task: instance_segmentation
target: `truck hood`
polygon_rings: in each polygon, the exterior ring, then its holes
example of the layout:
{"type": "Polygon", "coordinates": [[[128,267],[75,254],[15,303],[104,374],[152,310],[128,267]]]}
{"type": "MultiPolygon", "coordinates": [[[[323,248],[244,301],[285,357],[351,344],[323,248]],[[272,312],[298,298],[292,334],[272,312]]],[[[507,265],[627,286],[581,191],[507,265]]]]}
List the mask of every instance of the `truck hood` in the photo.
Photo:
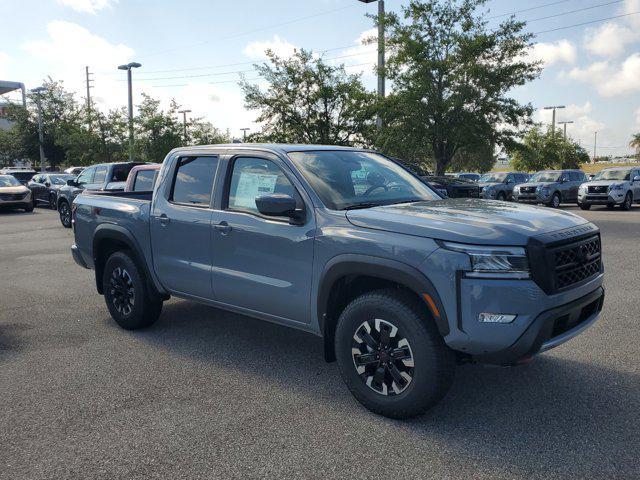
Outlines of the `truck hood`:
{"type": "Polygon", "coordinates": [[[355,226],[449,241],[476,244],[524,246],[531,237],[588,223],[584,218],[567,212],[540,207],[477,199],[445,199],[439,200],[384,206],[346,212],[347,219],[355,226]]]}
{"type": "Polygon", "coordinates": [[[19,194],[28,192],[29,190],[26,186],[20,185],[21,186],[4,187],[0,187],[0,193],[7,194],[19,194]]]}
{"type": "Polygon", "coordinates": [[[521,184],[517,185],[520,187],[542,187],[547,186],[554,185],[558,182],[529,182],[521,184]]]}
{"type": "Polygon", "coordinates": [[[499,185],[504,183],[501,182],[479,182],[478,181],[477,186],[481,188],[481,189],[485,187],[499,185]]]}
{"type": "Polygon", "coordinates": [[[593,181],[587,182],[581,185],[590,186],[610,186],[614,184],[622,184],[627,182],[629,181],[623,180],[600,180],[596,181],[593,181]]]}

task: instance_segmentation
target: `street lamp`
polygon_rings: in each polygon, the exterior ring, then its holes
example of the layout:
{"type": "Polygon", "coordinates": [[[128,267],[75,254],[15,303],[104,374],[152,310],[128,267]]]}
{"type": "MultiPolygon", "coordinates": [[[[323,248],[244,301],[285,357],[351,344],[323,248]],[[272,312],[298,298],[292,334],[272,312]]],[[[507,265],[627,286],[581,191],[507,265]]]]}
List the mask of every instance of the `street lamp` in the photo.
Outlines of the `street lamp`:
{"type": "Polygon", "coordinates": [[[191,112],[191,110],[187,109],[183,110],[177,111],[183,115],[183,126],[184,138],[185,146],[188,142],[187,127],[187,121],[186,114],[191,112]]]}
{"type": "Polygon", "coordinates": [[[552,140],[555,139],[555,134],[556,114],[556,109],[562,109],[566,108],[566,107],[562,105],[560,106],[549,106],[542,108],[545,110],[551,110],[553,111],[552,116],[552,140]]]}
{"type": "MultiPolygon", "coordinates": [[[[380,98],[385,98],[385,77],[383,72],[385,65],[385,36],[384,19],[385,11],[384,0],[357,0],[367,4],[377,1],[378,3],[378,61],[377,59],[378,67],[378,94],[380,98]]],[[[382,119],[379,113],[376,120],[377,129],[382,127],[382,119]]]]}
{"type": "Polygon", "coordinates": [[[43,134],[43,121],[42,117],[41,94],[46,89],[41,86],[31,90],[36,96],[36,100],[38,115],[38,126],[39,148],[40,162],[41,172],[44,173],[46,169],[45,166],[45,158],[43,145],[44,141],[43,134]]]}
{"type": "Polygon", "coordinates": [[[251,129],[247,127],[239,129],[243,132],[243,142],[246,142],[247,131],[248,131],[251,129]]]}
{"type": "Polygon", "coordinates": [[[132,62],[130,63],[118,66],[118,69],[127,71],[128,85],[128,99],[129,133],[129,160],[133,162],[133,146],[134,142],[133,119],[133,110],[132,87],[132,74],[131,69],[141,67],[141,64],[136,62],[132,62]]]}

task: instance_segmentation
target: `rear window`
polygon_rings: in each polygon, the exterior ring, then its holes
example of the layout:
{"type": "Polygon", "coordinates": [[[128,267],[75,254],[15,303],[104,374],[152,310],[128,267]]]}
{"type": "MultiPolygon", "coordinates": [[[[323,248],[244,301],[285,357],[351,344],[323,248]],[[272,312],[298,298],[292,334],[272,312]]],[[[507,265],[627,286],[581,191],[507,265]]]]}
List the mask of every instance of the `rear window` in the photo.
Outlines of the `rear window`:
{"type": "Polygon", "coordinates": [[[187,157],[179,159],[171,195],[171,202],[186,204],[197,206],[208,206],[210,202],[213,183],[218,162],[218,157],[210,156],[205,156],[201,157],[187,157]]]}
{"type": "Polygon", "coordinates": [[[156,175],[157,177],[158,170],[141,170],[137,172],[133,187],[133,191],[152,191],[154,186],[156,175]]]}

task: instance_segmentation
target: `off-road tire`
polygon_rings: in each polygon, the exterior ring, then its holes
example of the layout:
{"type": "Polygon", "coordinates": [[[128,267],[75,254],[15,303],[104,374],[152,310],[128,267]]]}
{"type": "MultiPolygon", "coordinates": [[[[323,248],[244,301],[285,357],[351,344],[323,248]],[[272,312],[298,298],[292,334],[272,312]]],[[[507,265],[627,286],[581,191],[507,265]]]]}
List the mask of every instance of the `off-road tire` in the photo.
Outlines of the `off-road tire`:
{"type": "Polygon", "coordinates": [[[633,203],[633,196],[631,192],[627,192],[627,193],[623,202],[621,205],[621,209],[625,211],[627,211],[631,210],[633,203]]]}
{"type": "Polygon", "coordinates": [[[107,307],[112,317],[121,328],[128,330],[134,330],[149,327],[157,320],[161,312],[163,302],[156,292],[152,292],[146,280],[144,272],[127,252],[115,252],[107,259],[103,274],[103,291],[107,307]],[[132,293],[128,295],[130,303],[128,308],[123,308],[122,298],[126,293],[121,284],[126,284],[126,290],[131,289],[132,293]]]}
{"type": "Polygon", "coordinates": [[[393,289],[384,289],[361,295],[350,302],[339,317],[335,337],[336,356],[341,376],[354,396],[360,403],[373,412],[391,418],[407,418],[421,414],[439,402],[446,394],[453,380],[455,369],[455,355],[446,345],[435,324],[427,312],[428,307],[408,293],[393,289]],[[359,373],[356,366],[356,361],[352,350],[355,336],[361,330],[362,324],[377,319],[389,322],[398,328],[396,335],[408,341],[412,358],[411,380],[399,394],[389,390],[387,395],[373,389],[363,377],[368,373],[359,373]]]}
{"type": "Polygon", "coordinates": [[[70,206],[67,201],[63,199],[59,201],[58,208],[59,215],[61,223],[65,228],[71,228],[72,224],[72,216],[70,206]]]}

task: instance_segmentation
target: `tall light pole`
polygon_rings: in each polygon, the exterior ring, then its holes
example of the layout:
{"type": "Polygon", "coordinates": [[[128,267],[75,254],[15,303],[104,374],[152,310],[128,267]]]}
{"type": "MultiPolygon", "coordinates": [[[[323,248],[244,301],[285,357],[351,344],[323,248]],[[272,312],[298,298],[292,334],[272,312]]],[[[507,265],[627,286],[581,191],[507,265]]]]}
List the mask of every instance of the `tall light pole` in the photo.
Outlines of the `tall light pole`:
{"type": "Polygon", "coordinates": [[[247,131],[248,131],[251,129],[247,127],[239,129],[243,132],[243,142],[246,142],[247,131]]]}
{"type": "Polygon", "coordinates": [[[45,158],[43,144],[44,144],[43,129],[42,109],[41,100],[41,93],[46,89],[43,87],[38,87],[31,90],[36,96],[36,100],[38,115],[38,130],[39,144],[40,166],[41,171],[43,174],[46,170],[45,163],[45,158]]]}
{"type": "Polygon", "coordinates": [[[561,121],[557,124],[563,125],[564,133],[564,139],[566,142],[567,136],[567,124],[572,124],[575,122],[571,121],[561,121]]]}
{"type": "Polygon", "coordinates": [[[559,106],[549,106],[542,108],[545,110],[551,110],[553,111],[552,116],[552,140],[555,139],[555,134],[556,114],[556,109],[562,109],[566,108],[565,106],[561,105],[559,106]]]}
{"type": "Polygon", "coordinates": [[[188,142],[187,125],[187,121],[186,114],[191,112],[191,110],[187,109],[183,110],[177,111],[183,115],[183,125],[184,141],[186,145],[188,142]]]}
{"type": "Polygon", "coordinates": [[[134,132],[133,125],[133,109],[132,86],[132,68],[137,68],[141,67],[141,64],[136,62],[132,62],[127,64],[118,66],[118,69],[127,71],[128,87],[128,112],[129,120],[128,118],[129,128],[129,160],[133,161],[134,132]]]}
{"type": "Polygon", "coordinates": [[[594,133],[594,148],[593,159],[593,163],[597,162],[596,161],[597,143],[597,136],[598,132],[596,130],[594,133]]]}
{"type": "MultiPolygon", "coordinates": [[[[378,57],[377,61],[378,71],[378,94],[380,98],[385,98],[385,77],[384,73],[385,61],[385,36],[384,19],[385,11],[384,0],[357,0],[367,4],[376,1],[378,2],[378,57]]],[[[382,119],[379,113],[376,120],[377,129],[382,127],[382,119]]]]}

